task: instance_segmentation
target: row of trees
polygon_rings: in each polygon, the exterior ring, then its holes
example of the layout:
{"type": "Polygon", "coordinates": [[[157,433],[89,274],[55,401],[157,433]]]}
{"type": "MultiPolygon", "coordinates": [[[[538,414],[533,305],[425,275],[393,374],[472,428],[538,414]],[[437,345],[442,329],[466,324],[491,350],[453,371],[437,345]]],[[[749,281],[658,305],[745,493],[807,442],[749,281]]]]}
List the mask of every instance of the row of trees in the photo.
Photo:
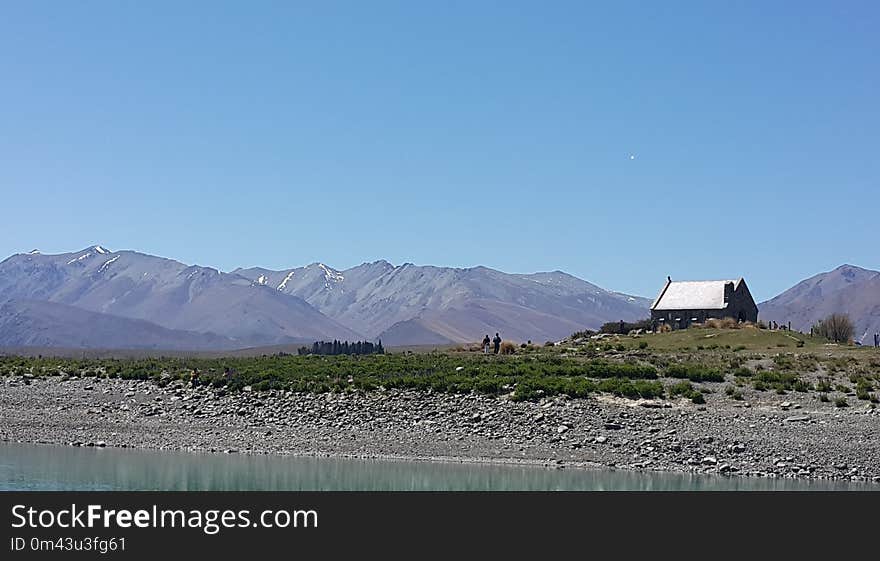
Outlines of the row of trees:
{"type": "Polygon", "coordinates": [[[306,346],[298,348],[298,355],[355,355],[384,354],[384,348],[380,339],[377,344],[367,341],[358,341],[354,342],[333,340],[333,342],[317,341],[310,348],[306,346]]]}

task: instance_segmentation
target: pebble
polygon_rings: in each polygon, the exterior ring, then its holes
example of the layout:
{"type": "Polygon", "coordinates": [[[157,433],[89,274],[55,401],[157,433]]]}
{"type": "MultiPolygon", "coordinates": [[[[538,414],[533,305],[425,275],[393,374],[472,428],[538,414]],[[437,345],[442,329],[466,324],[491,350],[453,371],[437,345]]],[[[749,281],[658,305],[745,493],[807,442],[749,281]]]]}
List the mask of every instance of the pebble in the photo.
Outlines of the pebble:
{"type": "Polygon", "coordinates": [[[370,393],[308,394],[285,391],[232,392],[222,388],[191,388],[172,382],[163,388],[146,381],[100,380],[100,392],[93,391],[97,382],[73,379],[63,382],[35,378],[29,387],[0,376],[0,401],[3,405],[4,423],[0,424],[0,440],[103,447],[112,429],[111,446],[229,453],[285,454],[305,451],[330,455],[477,458],[502,458],[508,461],[543,462],[548,458],[565,458],[565,466],[591,463],[613,466],[649,466],[653,470],[849,480],[852,476],[867,482],[880,477],[880,442],[867,436],[875,431],[876,418],[853,407],[839,412],[831,405],[807,404],[799,415],[783,416],[768,394],[751,409],[742,409],[722,394],[707,394],[707,413],[698,414],[690,403],[668,408],[646,408],[626,399],[545,399],[541,402],[518,402],[482,395],[460,395],[402,390],[378,390],[370,393]],[[736,453],[736,463],[718,458],[736,453]],[[603,430],[618,433],[619,439],[600,434],[603,430]],[[41,422],[51,416],[52,424],[41,422]]]}

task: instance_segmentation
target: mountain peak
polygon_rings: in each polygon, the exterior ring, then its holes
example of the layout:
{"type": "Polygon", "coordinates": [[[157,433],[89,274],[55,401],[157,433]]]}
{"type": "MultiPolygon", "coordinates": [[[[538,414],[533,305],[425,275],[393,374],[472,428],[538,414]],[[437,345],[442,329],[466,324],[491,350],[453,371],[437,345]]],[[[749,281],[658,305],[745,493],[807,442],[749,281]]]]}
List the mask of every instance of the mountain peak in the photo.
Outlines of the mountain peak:
{"type": "Polygon", "coordinates": [[[844,264],[819,277],[827,281],[832,279],[841,277],[851,282],[856,281],[860,281],[872,278],[880,274],[876,271],[849,264],[844,264]]]}
{"type": "Polygon", "coordinates": [[[113,252],[100,245],[93,245],[88,247],[87,247],[76,253],[80,253],[80,254],[92,252],[98,254],[109,254],[113,252]]]}
{"type": "Polygon", "coordinates": [[[868,336],[880,330],[880,318],[876,310],[877,295],[880,291],[880,272],[867,269],[849,264],[843,264],[833,270],[819,274],[804,280],[766,302],[759,305],[760,319],[773,320],[783,323],[791,322],[794,329],[806,332],[816,322],[833,313],[843,313],[849,315],[855,325],[855,339],[865,342],[868,336]]]}
{"type": "Polygon", "coordinates": [[[216,269],[128,251],[113,252],[97,244],[75,253],[18,259],[0,267],[0,300],[12,297],[44,299],[48,297],[85,310],[151,321],[165,328],[214,333],[235,339],[240,344],[259,344],[328,337],[384,337],[386,331],[398,341],[468,341],[500,330],[508,340],[556,340],[582,328],[595,328],[607,321],[639,319],[645,315],[648,304],[611,293],[560,272],[527,275],[509,274],[481,265],[466,269],[416,265],[409,261],[397,267],[382,259],[341,271],[317,261],[305,267],[276,271],[255,267],[222,274],[216,269]]]}
{"type": "Polygon", "coordinates": [[[852,271],[873,273],[874,272],[859,266],[854,265],[845,263],[839,266],[831,272],[839,272],[852,271]]]}

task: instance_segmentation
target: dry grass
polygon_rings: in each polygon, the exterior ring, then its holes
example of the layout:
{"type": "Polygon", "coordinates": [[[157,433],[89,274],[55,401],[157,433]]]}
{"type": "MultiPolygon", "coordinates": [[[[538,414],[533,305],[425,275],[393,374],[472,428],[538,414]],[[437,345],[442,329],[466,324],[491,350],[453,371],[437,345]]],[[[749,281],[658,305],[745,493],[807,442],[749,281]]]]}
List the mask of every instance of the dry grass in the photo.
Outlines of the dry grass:
{"type": "Polygon", "coordinates": [[[708,319],[705,323],[697,324],[692,324],[692,328],[717,329],[744,329],[748,328],[753,329],[764,329],[762,325],[751,322],[739,322],[733,318],[722,318],[720,319],[708,319]]]}
{"type": "Polygon", "coordinates": [[[702,327],[714,329],[735,329],[741,327],[735,319],[731,318],[723,318],[721,319],[710,319],[705,322],[702,327]]]}
{"type": "Polygon", "coordinates": [[[456,346],[451,349],[452,352],[482,352],[484,347],[479,343],[470,343],[466,344],[461,344],[456,346]]]}
{"type": "Polygon", "coordinates": [[[508,341],[503,341],[500,346],[500,354],[510,355],[515,353],[517,347],[515,343],[508,341]]]}

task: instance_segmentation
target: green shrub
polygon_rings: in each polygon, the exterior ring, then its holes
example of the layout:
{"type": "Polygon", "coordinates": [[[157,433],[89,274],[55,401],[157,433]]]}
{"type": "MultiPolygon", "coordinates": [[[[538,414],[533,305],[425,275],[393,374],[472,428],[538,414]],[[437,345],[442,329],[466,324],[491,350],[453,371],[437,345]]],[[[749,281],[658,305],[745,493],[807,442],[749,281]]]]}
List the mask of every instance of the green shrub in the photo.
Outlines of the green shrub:
{"type": "Polygon", "coordinates": [[[612,322],[608,322],[602,325],[600,329],[600,333],[619,334],[627,334],[631,331],[641,329],[645,331],[648,331],[652,329],[652,322],[650,319],[646,319],[635,322],[626,322],[622,321],[612,322]]]}
{"type": "Polygon", "coordinates": [[[705,399],[702,393],[698,390],[688,381],[683,381],[674,384],[668,388],[670,397],[684,397],[690,399],[693,403],[700,404],[705,403],[705,399]]]}
{"type": "Polygon", "coordinates": [[[813,389],[812,385],[802,380],[796,380],[792,386],[795,391],[800,392],[807,392],[813,389]]]}
{"type": "Polygon", "coordinates": [[[848,406],[848,402],[846,398],[844,397],[837,397],[834,402],[836,407],[841,408],[846,407],[848,406]]]}
{"type": "Polygon", "coordinates": [[[776,392],[782,394],[789,390],[806,391],[811,386],[803,381],[795,374],[790,372],[770,371],[765,370],[756,373],[752,378],[755,389],[762,391],[769,388],[776,390],[776,392]]]}
{"type": "Polygon", "coordinates": [[[720,382],[724,381],[724,375],[717,370],[696,364],[673,364],[668,367],[665,372],[665,376],[673,378],[686,379],[696,382],[720,382]]]}
{"type": "Polygon", "coordinates": [[[743,394],[736,387],[732,385],[728,385],[725,389],[725,393],[734,400],[741,401],[744,399],[743,394]]]}

